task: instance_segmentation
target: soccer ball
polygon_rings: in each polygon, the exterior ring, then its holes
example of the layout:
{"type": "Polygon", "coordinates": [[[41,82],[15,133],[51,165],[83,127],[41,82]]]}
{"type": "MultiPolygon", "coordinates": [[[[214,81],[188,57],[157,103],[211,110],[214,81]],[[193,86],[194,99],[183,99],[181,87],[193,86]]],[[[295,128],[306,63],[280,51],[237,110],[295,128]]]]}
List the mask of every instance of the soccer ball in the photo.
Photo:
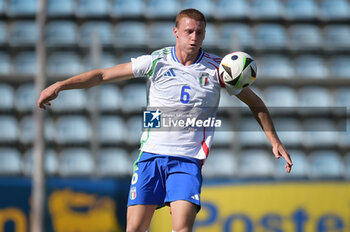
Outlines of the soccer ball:
{"type": "Polygon", "coordinates": [[[248,54],[244,52],[238,51],[226,55],[222,60],[219,66],[219,73],[221,78],[226,85],[234,89],[241,89],[249,86],[255,81],[257,74],[257,66],[255,60],[248,54]]]}

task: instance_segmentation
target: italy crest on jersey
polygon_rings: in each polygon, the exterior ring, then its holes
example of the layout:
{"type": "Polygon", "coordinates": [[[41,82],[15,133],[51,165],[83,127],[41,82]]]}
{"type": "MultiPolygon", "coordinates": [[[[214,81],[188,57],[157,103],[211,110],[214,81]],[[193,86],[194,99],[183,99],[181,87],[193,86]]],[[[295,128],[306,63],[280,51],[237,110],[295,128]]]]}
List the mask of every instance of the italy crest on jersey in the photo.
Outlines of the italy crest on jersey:
{"type": "Polygon", "coordinates": [[[208,84],[209,78],[209,74],[207,73],[202,73],[199,80],[200,80],[200,83],[202,86],[206,86],[208,84]]]}

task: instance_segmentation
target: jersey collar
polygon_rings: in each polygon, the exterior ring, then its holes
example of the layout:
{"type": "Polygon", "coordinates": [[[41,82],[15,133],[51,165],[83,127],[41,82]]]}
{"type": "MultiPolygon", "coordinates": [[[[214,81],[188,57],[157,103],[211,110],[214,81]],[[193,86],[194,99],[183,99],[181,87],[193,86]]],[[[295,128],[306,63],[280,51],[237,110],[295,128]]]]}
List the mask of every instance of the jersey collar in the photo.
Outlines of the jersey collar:
{"type": "MultiPolygon", "coordinates": [[[[204,52],[202,48],[200,48],[200,52],[199,55],[194,63],[195,64],[199,63],[203,57],[204,56],[204,52]]],[[[171,54],[174,61],[180,63],[180,62],[176,55],[175,48],[174,46],[171,50],[171,54]]]]}

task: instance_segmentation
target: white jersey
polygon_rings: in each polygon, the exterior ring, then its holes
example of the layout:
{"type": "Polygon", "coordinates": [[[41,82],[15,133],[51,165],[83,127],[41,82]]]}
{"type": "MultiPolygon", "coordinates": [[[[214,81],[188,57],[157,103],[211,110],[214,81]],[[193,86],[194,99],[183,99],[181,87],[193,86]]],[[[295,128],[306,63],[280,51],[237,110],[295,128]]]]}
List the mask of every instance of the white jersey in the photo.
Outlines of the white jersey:
{"type": "MultiPolygon", "coordinates": [[[[135,77],[147,77],[147,107],[154,109],[169,110],[178,115],[186,114],[195,108],[197,118],[204,115],[215,116],[219,102],[220,96],[220,89],[225,86],[220,79],[218,75],[218,68],[221,58],[212,54],[207,53],[201,50],[200,54],[195,62],[187,67],[181,64],[176,56],[175,47],[166,47],[151,54],[138,57],[132,60],[132,68],[135,77]]],[[[206,159],[213,139],[214,130],[189,130],[185,128],[181,128],[165,130],[149,129],[144,131],[141,138],[141,151],[160,154],[178,156],[185,156],[200,159],[206,159]]],[[[225,89],[232,95],[240,92],[229,88],[225,89]]]]}

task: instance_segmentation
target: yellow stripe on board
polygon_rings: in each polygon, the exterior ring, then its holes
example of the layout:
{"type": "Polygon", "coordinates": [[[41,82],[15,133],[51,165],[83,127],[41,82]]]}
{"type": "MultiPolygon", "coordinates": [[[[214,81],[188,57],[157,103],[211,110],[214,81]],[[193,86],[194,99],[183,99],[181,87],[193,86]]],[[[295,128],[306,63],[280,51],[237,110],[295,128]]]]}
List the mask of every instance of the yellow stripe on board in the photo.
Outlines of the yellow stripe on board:
{"type": "MultiPolygon", "coordinates": [[[[231,231],[238,232],[341,232],[350,231],[350,182],[323,182],[319,183],[305,182],[300,183],[279,183],[207,186],[203,187],[201,196],[202,208],[197,217],[195,229],[192,231],[199,232],[227,232],[231,231]]],[[[168,207],[156,213],[152,221],[150,232],[154,231],[171,231],[171,220],[168,207]]]]}

